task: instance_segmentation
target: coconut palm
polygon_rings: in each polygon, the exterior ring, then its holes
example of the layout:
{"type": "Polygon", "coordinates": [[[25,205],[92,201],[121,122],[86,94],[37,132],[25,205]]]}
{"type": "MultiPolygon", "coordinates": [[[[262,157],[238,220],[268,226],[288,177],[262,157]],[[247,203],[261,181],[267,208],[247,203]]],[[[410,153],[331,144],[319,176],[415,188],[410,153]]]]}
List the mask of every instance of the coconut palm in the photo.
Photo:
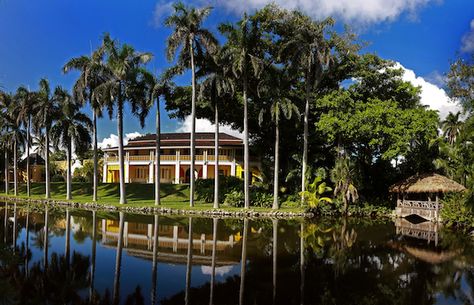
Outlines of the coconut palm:
{"type": "Polygon", "coordinates": [[[107,61],[102,72],[104,78],[103,82],[96,87],[94,91],[94,97],[103,102],[108,111],[109,117],[113,117],[114,110],[116,107],[116,113],[118,136],[119,171],[120,189],[120,204],[126,204],[125,176],[124,163],[123,134],[123,109],[126,101],[130,102],[131,108],[131,112],[139,117],[141,124],[143,128],[145,118],[139,106],[145,104],[146,96],[146,87],[142,80],[144,72],[143,65],[151,60],[153,54],[137,52],[132,46],[125,44],[121,45],[116,41],[111,38],[109,34],[106,34],[103,39],[103,47],[107,57],[107,61]]]}
{"type": "Polygon", "coordinates": [[[97,119],[103,116],[102,115],[103,105],[98,97],[94,93],[95,88],[104,81],[104,61],[105,49],[103,45],[95,51],[89,56],[85,55],[79,57],[73,58],[66,63],[63,68],[63,72],[67,73],[72,70],[80,71],[80,75],[75,84],[73,90],[73,94],[76,100],[83,104],[89,103],[92,109],[93,115],[93,158],[94,169],[93,174],[93,201],[97,201],[98,173],[97,135],[97,119]]]}
{"type": "Polygon", "coordinates": [[[250,205],[250,191],[249,187],[250,183],[249,152],[248,110],[248,89],[249,79],[252,75],[258,77],[261,70],[261,61],[259,56],[256,56],[258,43],[261,39],[261,34],[257,26],[244,14],[243,19],[235,26],[228,24],[223,24],[219,26],[219,31],[226,36],[227,42],[224,48],[225,52],[229,55],[230,61],[232,65],[232,70],[235,78],[242,86],[242,96],[244,112],[244,177],[244,206],[247,210],[250,205]]]}
{"type": "Polygon", "coordinates": [[[219,208],[219,101],[222,101],[224,96],[228,94],[233,94],[234,90],[234,82],[230,74],[232,68],[226,54],[220,49],[217,50],[213,56],[208,55],[203,68],[202,73],[205,77],[201,84],[199,98],[209,100],[211,106],[214,110],[215,136],[214,140],[215,144],[214,149],[214,157],[215,161],[214,170],[214,203],[213,208],[219,208]]]}
{"type": "Polygon", "coordinates": [[[50,151],[51,153],[50,145],[50,132],[53,121],[60,112],[58,101],[59,100],[52,98],[49,80],[42,78],[39,83],[39,89],[37,98],[35,114],[33,118],[33,127],[37,136],[44,128],[44,138],[45,136],[43,155],[45,162],[45,198],[50,199],[50,151]]]}
{"type": "Polygon", "coordinates": [[[49,153],[53,153],[51,147],[46,148],[46,135],[42,129],[40,129],[33,135],[32,142],[32,146],[35,147],[35,152],[42,156],[46,156],[46,150],[49,149],[49,153]]]}
{"type": "MultiPolygon", "coordinates": [[[[266,75],[265,83],[260,87],[260,91],[268,96],[269,102],[269,111],[271,118],[275,125],[274,171],[274,188],[272,209],[279,209],[279,201],[278,197],[279,193],[279,148],[280,130],[279,126],[282,113],[286,119],[290,119],[295,114],[298,118],[300,114],[298,108],[289,97],[290,88],[290,84],[288,76],[284,71],[279,71],[276,67],[272,66],[270,71],[266,75]]],[[[264,114],[267,110],[265,107],[261,109],[259,116],[259,124],[262,125],[264,114]]]]}
{"type": "Polygon", "coordinates": [[[66,181],[67,189],[66,199],[68,200],[72,199],[72,193],[71,184],[72,176],[71,169],[72,149],[73,145],[76,150],[87,148],[91,142],[90,131],[92,127],[92,122],[87,116],[80,111],[80,104],[74,100],[66,90],[60,87],[56,87],[53,98],[58,102],[62,112],[61,114],[54,123],[51,129],[51,135],[56,147],[60,146],[66,149],[67,153],[67,177],[66,181]]]}
{"type": "Polygon", "coordinates": [[[210,31],[202,27],[202,24],[211,11],[211,7],[197,8],[185,6],[181,1],[173,5],[174,9],[174,13],[165,20],[165,24],[173,30],[167,41],[167,57],[169,61],[173,60],[179,51],[178,59],[176,65],[172,70],[176,73],[181,73],[186,69],[191,68],[192,84],[191,113],[192,122],[190,145],[191,156],[190,175],[190,206],[194,206],[195,172],[195,136],[196,114],[196,58],[202,57],[203,50],[207,50],[211,54],[214,52],[217,41],[210,31]]]}
{"type": "Polygon", "coordinates": [[[26,142],[26,138],[27,136],[25,130],[21,128],[22,126],[21,122],[17,121],[19,109],[18,105],[15,101],[15,95],[13,101],[3,119],[3,123],[7,131],[5,137],[6,142],[13,146],[13,164],[14,186],[14,195],[17,196],[18,194],[18,150],[22,148],[26,142]]]}
{"type": "Polygon", "coordinates": [[[37,94],[34,92],[30,92],[26,87],[22,86],[17,89],[15,96],[15,113],[17,125],[23,125],[24,128],[26,128],[26,141],[25,145],[26,149],[26,176],[27,196],[30,197],[30,168],[29,159],[31,143],[31,137],[30,139],[31,132],[32,114],[36,111],[35,106],[37,99],[37,94]]]}
{"type": "Polygon", "coordinates": [[[329,18],[319,22],[313,21],[308,17],[298,12],[294,13],[289,21],[290,32],[283,37],[280,50],[280,57],[285,58],[291,63],[290,68],[297,74],[301,74],[304,80],[305,86],[304,128],[303,139],[303,146],[301,194],[302,194],[301,200],[303,203],[306,184],[306,172],[308,164],[308,151],[309,121],[310,101],[314,92],[318,87],[329,67],[332,57],[331,51],[333,47],[330,42],[326,37],[327,27],[331,27],[334,23],[333,19],[329,18]]]}
{"type": "Polygon", "coordinates": [[[1,146],[4,151],[4,155],[5,159],[4,162],[5,167],[4,171],[5,183],[5,193],[8,194],[9,192],[9,151],[11,148],[11,142],[9,138],[9,130],[12,126],[10,125],[8,120],[5,119],[9,117],[9,110],[12,103],[13,99],[12,95],[2,91],[0,91],[0,113],[5,120],[0,121],[0,132],[1,146]]]}
{"type": "Polygon", "coordinates": [[[454,145],[458,136],[460,135],[464,122],[460,120],[460,117],[461,113],[459,112],[455,113],[449,112],[448,116],[441,123],[441,129],[442,127],[444,137],[445,137],[450,145],[454,145]]]}
{"type": "Polygon", "coordinates": [[[156,129],[155,148],[155,173],[154,177],[155,191],[155,205],[160,205],[161,203],[160,193],[161,189],[160,175],[161,171],[160,163],[161,155],[160,148],[161,134],[161,130],[160,97],[169,91],[170,84],[166,78],[159,79],[150,73],[145,73],[144,76],[146,77],[147,89],[147,101],[143,108],[143,112],[142,115],[146,116],[148,109],[151,109],[155,103],[156,99],[156,104],[155,125],[156,129]]]}

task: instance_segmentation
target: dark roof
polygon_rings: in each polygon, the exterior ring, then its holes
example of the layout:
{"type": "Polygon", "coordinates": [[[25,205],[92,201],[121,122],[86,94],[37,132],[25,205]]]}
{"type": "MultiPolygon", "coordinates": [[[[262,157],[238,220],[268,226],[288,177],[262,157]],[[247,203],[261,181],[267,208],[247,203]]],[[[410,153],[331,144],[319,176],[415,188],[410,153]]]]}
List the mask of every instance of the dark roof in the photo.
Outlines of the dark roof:
{"type": "MultiPolygon", "coordinates": [[[[29,164],[32,165],[45,165],[45,160],[37,153],[33,153],[29,155],[29,164]]],[[[27,158],[25,157],[24,159],[19,162],[19,166],[23,168],[24,167],[26,167],[27,158]]]]}
{"type": "MultiPolygon", "coordinates": [[[[190,133],[162,133],[161,135],[160,146],[164,147],[179,146],[187,147],[190,146],[190,133]]],[[[149,134],[140,136],[130,140],[125,147],[140,147],[153,146],[156,139],[156,134],[149,134]]],[[[211,132],[196,132],[196,146],[214,146],[214,138],[215,134],[211,132]]],[[[219,133],[219,145],[232,146],[243,146],[243,140],[225,133],[219,133]]]]}

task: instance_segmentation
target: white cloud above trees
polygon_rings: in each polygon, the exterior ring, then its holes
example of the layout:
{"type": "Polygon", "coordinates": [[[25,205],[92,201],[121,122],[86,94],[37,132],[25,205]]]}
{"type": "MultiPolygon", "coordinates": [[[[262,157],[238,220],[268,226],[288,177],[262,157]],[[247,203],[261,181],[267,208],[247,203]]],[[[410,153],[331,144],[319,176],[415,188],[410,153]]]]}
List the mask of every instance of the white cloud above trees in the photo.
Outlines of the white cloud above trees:
{"type": "Polygon", "coordinates": [[[468,53],[470,52],[474,52],[474,18],[470,23],[470,28],[469,32],[465,34],[462,38],[461,43],[461,51],[464,52],[468,53]]]}

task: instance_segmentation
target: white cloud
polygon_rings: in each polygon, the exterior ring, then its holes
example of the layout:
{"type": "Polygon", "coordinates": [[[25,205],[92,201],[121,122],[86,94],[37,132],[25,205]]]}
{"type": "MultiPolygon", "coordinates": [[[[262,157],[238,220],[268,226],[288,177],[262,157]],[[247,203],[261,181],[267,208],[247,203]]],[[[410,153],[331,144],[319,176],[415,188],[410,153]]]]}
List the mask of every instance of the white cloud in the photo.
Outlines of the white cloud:
{"type": "MultiPolygon", "coordinates": [[[[216,267],[215,270],[215,274],[218,276],[223,276],[227,274],[232,271],[233,266],[222,266],[220,267],[216,267]]],[[[210,266],[201,266],[201,270],[202,274],[207,275],[211,275],[212,273],[212,267],[210,266]]]]}
{"type": "Polygon", "coordinates": [[[474,18],[470,23],[470,31],[463,36],[462,39],[461,51],[464,52],[468,53],[469,52],[474,52],[474,18]]]}
{"type": "MultiPolygon", "coordinates": [[[[196,132],[215,132],[215,124],[212,124],[209,120],[205,119],[196,119],[196,132]]],[[[184,121],[180,122],[176,132],[191,132],[192,120],[191,116],[187,116],[184,121]]],[[[239,131],[231,128],[230,126],[221,124],[219,125],[221,133],[225,133],[239,138],[243,138],[243,134],[239,131]]]]}
{"type": "Polygon", "coordinates": [[[421,103],[424,105],[428,105],[431,109],[438,110],[440,118],[443,119],[447,116],[450,111],[454,113],[462,110],[459,104],[452,102],[445,92],[445,90],[426,80],[422,77],[416,75],[414,71],[404,67],[399,63],[396,64],[405,71],[403,76],[403,80],[411,82],[415,86],[420,86],[422,91],[421,94],[421,103]]]}
{"type": "MultiPolygon", "coordinates": [[[[118,146],[118,136],[114,134],[110,134],[110,136],[106,138],[104,138],[101,142],[97,143],[99,148],[116,147],[118,146]]],[[[124,138],[124,145],[127,145],[129,140],[130,140],[137,137],[142,135],[141,133],[137,132],[133,132],[131,133],[127,133],[124,138]]]]}
{"type": "Polygon", "coordinates": [[[163,1],[161,0],[156,3],[153,13],[153,25],[156,27],[161,27],[163,24],[164,18],[171,14],[173,11],[173,7],[174,1],[163,1]]]}
{"type": "Polygon", "coordinates": [[[322,18],[330,16],[334,16],[348,22],[352,22],[362,24],[366,24],[387,21],[392,21],[399,17],[402,13],[407,13],[410,17],[414,17],[419,9],[430,3],[436,3],[440,0],[336,0],[243,0],[239,1],[229,0],[216,0],[217,5],[222,6],[232,11],[240,13],[245,10],[251,10],[260,8],[270,3],[275,3],[284,8],[289,9],[298,9],[315,18],[322,18]]]}

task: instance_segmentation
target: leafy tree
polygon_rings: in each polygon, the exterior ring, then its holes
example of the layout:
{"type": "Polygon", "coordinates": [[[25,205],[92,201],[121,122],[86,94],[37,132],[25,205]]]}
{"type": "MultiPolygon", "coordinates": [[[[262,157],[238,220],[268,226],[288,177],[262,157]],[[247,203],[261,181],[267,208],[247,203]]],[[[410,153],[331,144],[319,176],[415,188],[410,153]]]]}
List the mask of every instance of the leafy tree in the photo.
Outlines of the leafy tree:
{"type": "Polygon", "coordinates": [[[331,181],[335,184],[334,195],[337,196],[342,197],[344,213],[347,213],[348,209],[348,204],[352,202],[356,202],[359,198],[358,191],[353,181],[354,171],[353,166],[350,161],[347,157],[339,157],[336,161],[334,168],[330,172],[331,181]]]}
{"type": "Polygon", "coordinates": [[[472,113],[474,109],[474,81],[473,83],[474,75],[474,52],[470,54],[470,57],[466,59],[460,58],[453,62],[450,67],[450,70],[447,75],[447,89],[448,94],[451,98],[456,100],[460,102],[460,103],[466,111],[472,113]]]}
{"type": "Polygon", "coordinates": [[[132,114],[139,117],[141,125],[143,126],[145,117],[141,111],[140,107],[146,99],[146,87],[143,81],[143,65],[150,61],[152,57],[152,53],[144,53],[138,52],[131,46],[127,44],[121,45],[115,40],[112,39],[109,34],[105,34],[103,41],[103,47],[106,53],[107,61],[103,71],[104,75],[104,81],[99,84],[94,90],[94,94],[97,99],[103,102],[108,111],[109,116],[111,119],[116,107],[116,113],[118,136],[119,171],[120,193],[120,204],[126,204],[124,157],[123,140],[123,110],[126,101],[130,102],[132,114]]]}
{"type": "Polygon", "coordinates": [[[167,57],[170,61],[174,59],[177,53],[179,53],[175,67],[171,71],[172,74],[178,74],[189,68],[191,69],[192,83],[191,108],[192,125],[191,128],[191,140],[190,191],[190,206],[194,206],[195,176],[195,137],[196,103],[196,72],[195,74],[196,65],[195,58],[203,56],[203,49],[213,54],[217,41],[210,31],[204,28],[202,24],[211,11],[211,7],[197,8],[185,6],[181,1],[173,5],[174,13],[165,20],[165,25],[173,29],[173,33],[168,37],[167,44],[167,57]]]}
{"type": "Polygon", "coordinates": [[[300,194],[304,199],[304,202],[311,208],[318,208],[320,204],[325,202],[328,203],[332,203],[332,199],[328,197],[324,197],[323,195],[333,190],[323,181],[323,179],[319,176],[317,176],[310,185],[309,183],[307,190],[300,194]]]}
{"type": "Polygon", "coordinates": [[[77,152],[90,145],[91,139],[89,131],[92,127],[92,123],[88,117],[80,111],[80,104],[76,102],[66,90],[60,87],[56,87],[54,94],[53,99],[57,100],[62,111],[62,115],[58,117],[51,129],[51,134],[56,147],[59,149],[60,146],[66,149],[67,153],[67,188],[66,199],[68,200],[72,199],[72,190],[71,186],[72,178],[71,164],[72,156],[72,145],[77,152]]]}

